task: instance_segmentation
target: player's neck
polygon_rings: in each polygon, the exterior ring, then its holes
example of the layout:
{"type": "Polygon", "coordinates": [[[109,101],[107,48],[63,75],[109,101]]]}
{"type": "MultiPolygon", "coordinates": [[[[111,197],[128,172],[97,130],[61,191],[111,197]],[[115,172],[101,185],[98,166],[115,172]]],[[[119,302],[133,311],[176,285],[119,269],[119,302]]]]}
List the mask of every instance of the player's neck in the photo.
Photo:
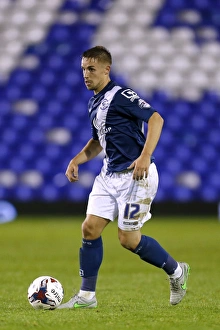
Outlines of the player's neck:
{"type": "Polygon", "coordinates": [[[104,81],[103,82],[99,87],[98,85],[97,89],[94,90],[94,93],[95,95],[102,91],[108,84],[111,80],[109,77],[104,81]]]}

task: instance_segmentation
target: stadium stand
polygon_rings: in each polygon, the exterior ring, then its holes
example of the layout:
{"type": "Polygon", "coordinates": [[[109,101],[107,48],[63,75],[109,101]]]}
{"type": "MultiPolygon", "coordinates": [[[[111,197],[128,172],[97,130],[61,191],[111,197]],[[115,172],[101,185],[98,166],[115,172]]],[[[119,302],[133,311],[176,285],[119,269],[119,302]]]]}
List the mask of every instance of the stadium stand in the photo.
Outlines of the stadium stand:
{"type": "Polygon", "coordinates": [[[87,103],[91,94],[85,88],[80,67],[80,56],[84,50],[96,44],[105,45],[112,53],[114,58],[112,78],[121,83],[132,87],[165,117],[165,126],[155,155],[161,178],[157,200],[162,202],[169,200],[182,202],[195,201],[218,202],[220,194],[220,111],[220,0],[212,0],[212,6],[208,0],[139,0],[138,5],[132,0],[8,0],[1,0],[0,5],[0,143],[0,199],[27,201],[41,200],[50,202],[66,200],[78,202],[86,199],[92,182],[100,167],[102,156],[82,165],[80,171],[81,181],[71,186],[63,174],[72,155],[79,151],[90,137],[90,128],[87,116],[87,103]]]}

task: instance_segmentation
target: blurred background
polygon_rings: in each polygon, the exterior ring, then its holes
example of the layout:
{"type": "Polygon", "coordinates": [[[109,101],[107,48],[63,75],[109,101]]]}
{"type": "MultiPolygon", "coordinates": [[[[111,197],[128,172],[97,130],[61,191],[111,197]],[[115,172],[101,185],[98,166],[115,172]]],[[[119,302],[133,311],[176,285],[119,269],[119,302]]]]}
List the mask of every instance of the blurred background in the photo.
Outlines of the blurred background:
{"type": "Polygon", "coordinates": [[[92,93],[86,90],[82,77],[80,65],[82,52],[95,45],[102,45],[108,48],[113,55],[112,78],[119,83],[133,88],[165,118],[164,130],[155,153],[156,162],[160,175],[160,184],[154,207],[157,212],[208,213],[217,214],[217,205],[220,198],[220,0],[40,0],[0,0],[0,200],[10,202],[17,208],[19,213],[59,212],[72,214],[83,211],[95,176],[99,171],[102,161],[101,156],[80,167],[80,182],[73,184],[69,183],[64,174],[69,161],[85,144],[91,135],[87,111],[87,105],[92,93]]]}

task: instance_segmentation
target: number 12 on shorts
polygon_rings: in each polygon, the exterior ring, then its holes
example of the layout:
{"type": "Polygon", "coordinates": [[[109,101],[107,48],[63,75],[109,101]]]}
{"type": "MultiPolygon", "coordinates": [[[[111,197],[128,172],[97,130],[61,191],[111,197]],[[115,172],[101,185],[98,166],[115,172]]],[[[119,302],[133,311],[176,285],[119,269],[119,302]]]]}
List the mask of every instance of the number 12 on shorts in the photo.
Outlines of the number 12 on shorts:
{"type": "Polygon", "coordinates": [[[135,219],[135,217],[138,213],[140,210],[140,204],[134,203],[126,203],[126,205],[124,211],[124,219],[135,219]]]}

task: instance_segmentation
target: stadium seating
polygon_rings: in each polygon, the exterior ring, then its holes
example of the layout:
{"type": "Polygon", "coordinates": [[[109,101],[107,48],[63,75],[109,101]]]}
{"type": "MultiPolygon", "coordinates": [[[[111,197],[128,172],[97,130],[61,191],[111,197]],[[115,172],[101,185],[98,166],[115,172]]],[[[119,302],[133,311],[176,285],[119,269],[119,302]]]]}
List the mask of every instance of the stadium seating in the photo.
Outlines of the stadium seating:
{"type": "Polygon", "coordinates": [[[1,144],[0,161],[0,199],[8,199],[24,201],[38,200],[55,201],[70,200],[78,202],[87,198],[92,182],[100,167],[102,160],[101,156],[87,164],[83,164],[80,170],[81,181],[73,186],[69,184],[64,174],[67,165],[72,156],[81,149],[90,137],[90,126],[88,120],[87,103],[92,94],[84,87],[80,65],[80,56],[84,50],[96,44],[102,44],[111,50],[114,59],[112,73],[112,78],[123,84],[131,86],[156,109],[162,114],[165,120],[164,129],[155,156],[160,174],[160,186],[157,197],[157,201],[218,201],[220,194],[220,119],[219,113],[220,101],[220,8],[220,0],[213,0],[211,7],[208,0],[141,0],[138,5],[133,0],[27,0],[1,0],[0,7],[1,46],[0,51],[0,137],[1,144]]]}

